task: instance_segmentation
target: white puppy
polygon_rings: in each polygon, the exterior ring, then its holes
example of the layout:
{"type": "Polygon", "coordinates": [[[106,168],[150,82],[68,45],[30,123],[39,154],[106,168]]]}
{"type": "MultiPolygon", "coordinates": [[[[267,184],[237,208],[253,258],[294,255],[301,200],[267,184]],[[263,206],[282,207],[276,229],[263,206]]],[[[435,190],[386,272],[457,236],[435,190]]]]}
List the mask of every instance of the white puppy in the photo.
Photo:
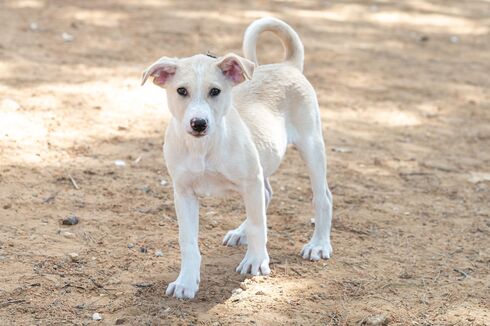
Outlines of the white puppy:
{"type": "Polygon", "coordinates": [[[332,210],[332,197],[326,181],[326,159],[318,103],[314,89],[302,73],[304,52],[302,44],[296,32],[286,23],[274,18],[265,18],[253,22],[246,31],[243,48],[246,59],[233,54],[217,58],[204,55],[197,55],[187,58],[162,58],[147,68],[143,75],[143,85],[150,76],[155,84],[166,89],[169,107],[172,117],[166,132],[164,154],[167,166],[173,182],[175,206],[179,225],[179,241],[181,252],[181,270],[177,280],[168,286],[166,293],[179,298],[193,298],[196,294],[200,280],[200,265],[201,259],[198,242],[199,207],[198,196],[222,195],[235,190],[243,197],[246,209],[246,220],[237,228],[227,233],[223,243],[229,246],[247,244],[246,255],[235,271],[243,274],[264,275],[270,274],[267,246],[266,212],[272,193],[268,179],[278,168],[289,144],[297,147],[308,169],[312,187],[315,216],[315,230],[309,243],[304,246],[301,254],[303,258],[312,260],[327,259],[331,254],[330,234],[332,210]],[[265,31],[271,31],[280,38],[286,51],[285,62],[258,66],[256,55],[256,43],[259,35],[265,31]]]}

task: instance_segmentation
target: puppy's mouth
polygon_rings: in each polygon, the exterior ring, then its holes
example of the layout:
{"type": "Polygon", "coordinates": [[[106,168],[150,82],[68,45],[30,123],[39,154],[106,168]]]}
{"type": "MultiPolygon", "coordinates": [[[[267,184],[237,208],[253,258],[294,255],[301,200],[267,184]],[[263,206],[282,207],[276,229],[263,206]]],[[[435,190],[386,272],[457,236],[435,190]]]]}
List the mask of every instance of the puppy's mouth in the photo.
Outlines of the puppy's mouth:
{"type": "Polygon", "coordinates": [[[203,137],[207,135],[207,130],[202,132],[193,131],[189,131],[188,133],[193,136],[197,138],[203,137]]]}

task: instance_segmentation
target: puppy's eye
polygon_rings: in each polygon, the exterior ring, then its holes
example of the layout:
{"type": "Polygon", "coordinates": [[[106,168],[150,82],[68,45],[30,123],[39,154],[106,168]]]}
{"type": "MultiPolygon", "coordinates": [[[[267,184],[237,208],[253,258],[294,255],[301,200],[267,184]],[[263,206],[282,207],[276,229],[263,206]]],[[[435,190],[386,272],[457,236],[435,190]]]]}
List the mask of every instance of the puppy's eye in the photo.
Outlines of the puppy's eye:
{"type": "Polygon", "coordinates": [[[220,89],[216,88],[212,88],[209,93],[209,96],[214,97],[219,95],[221,91],[220,89]]]}
{"type": "Polygon", "coordinates": [[[188,92],[186,88],[182,87],[181,87],[177,89],[177,93],[180,95],[184,97],[188,95],[188,92]]]}

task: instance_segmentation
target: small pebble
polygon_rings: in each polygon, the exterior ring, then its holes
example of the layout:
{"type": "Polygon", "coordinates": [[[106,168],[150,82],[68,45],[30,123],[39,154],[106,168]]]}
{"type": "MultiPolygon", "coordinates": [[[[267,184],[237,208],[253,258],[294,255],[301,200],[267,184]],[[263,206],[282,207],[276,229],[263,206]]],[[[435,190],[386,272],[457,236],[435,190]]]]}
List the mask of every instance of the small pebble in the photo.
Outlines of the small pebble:
{"type": "Polygon", "coordinates": [[[94,313],[92,316],[92,318],[94,321],[98,321],[102,320],[102,316],[98,313],[94,313]]]}
{"type": "Polygon", "coordinates": [[[160,182],[161,186],[166,186],[167,185],[167,181],[165,180],[161,180],[160,182]]]}
{"type": "Polygon", "coordinates": [[[152,212],[152,208],[148,207],[144,207],[142,208],[138,208],[137,211],[144,214],[147,214],[152,212]]]}
{"type": "Polygon", "coordinates": [[[68,256],[73,262],[78,262],[80,258],[78,254],[76,253],[69,253],[68,256]]]}
{"type": "Polygon", "coordinates": [[[237,288],[233,290],[232,293],[232,294],[237,295],[243,292],[244,291],[240,288],[237,288]]]}
{"type": "Polygon", "coordinates": [[[67,42],[72,42],[74,40],[74,36],[68,33],[64,32],[63,31],[62,36],[61,34],[63,41],[69,43],[67,42]]]}
{"type": "Polygon", "coordinates": [[[257,283],[263,283],[266,279],[270,278],[267,276],[258,275],[256,276],[252,276],[251,281],[257,283]]]}
{"type": "Polygon", "coordinates": [[[315,225],[315,219],[313,218],[310,219],[310,224],[313,225],[315,225]]]}
{"type": "Polygon", "coordinates": [[[66,231],[60,231],[60,235],[64,236],[66,238],[73,238],[74,236],[74,234],[70,232],[66,231]]]}
{"type": "Polygon", "coordinates": [[[73,215],[72,215],[63,219],[62,224],[65,225],[75,225],[79,223],[79,220],[77,216],[73,215]]]}
{"type": "Polygon", "coordinates": [[[163,256],[163,252],[160,250],[158,250],[155,252],[155,256],[158,257],[162,257],[163,256]]]}
{"type": "Polygon", "coordinates": [[[151,190],[152,189],[148,186],[146,185],[141,188],[141,190],[145,193],[149,193],[151,190]]]}
{"type": "Polygon", "coordinates": [[[381,326],[388,325],[389,321],[388,317],[384,315],[376,315],[374,316],[370,316],[365,318],[360,324],[360,325],[373,326],[381,326]]]}
{"type": "Polygon", "coordinates": [[[128,243],[127,246],[130,250],[131,249],[134,247],[134,244],[132,243],[128,243]]]}
{"type": "Polygon", "coordinates": [[[148,249],[147,248],[142,246],[143,247],[139,247],[141,248],[139,249],[141,253],[147,253],[148,251],[148,249]]]}
{"type": "Polygon", "coordinates": [[[259,295],[264,295],[266,294],[262,291],[258,291],[254,294],[259,295]]]}
{"type": "Polygon", "coordinates": [[[39,30],[38,29],[38,24],[35,22],[31,22],[29,26],[29,28],[33,31],[39,30]]]}
{"type": "Polygon", "coordinates": [[[451,36],[450,38],[450,42],[454,44],[460,43],[459,42],[459,37],[457,36],[451,36]]]}
{"type": "Polygon", "coordinates": [[[9,204],[5,204],[3,207],[3,209],[7,209],[6,210],[11,208],[12,206],[10,203],[9,204]]]}
{"type": "Polygon", "coordinates": [[[352,151],[352,149],[344,147],[336,147],[332,148],[332,151],[342,153],[351,153],[352,151]]]}
{"type": "Polygon", "coordinates": [[[127,165],[126,164],[124,160],[116,160],[115,159],[114,164],[119,167],[123,167],[127,165]]]}
{"type": "Polygon", "coordinates": [[[127,321],[123,318],[118,318],[117,320],[116,318],[115,325],[122,325],[127,321]]]}

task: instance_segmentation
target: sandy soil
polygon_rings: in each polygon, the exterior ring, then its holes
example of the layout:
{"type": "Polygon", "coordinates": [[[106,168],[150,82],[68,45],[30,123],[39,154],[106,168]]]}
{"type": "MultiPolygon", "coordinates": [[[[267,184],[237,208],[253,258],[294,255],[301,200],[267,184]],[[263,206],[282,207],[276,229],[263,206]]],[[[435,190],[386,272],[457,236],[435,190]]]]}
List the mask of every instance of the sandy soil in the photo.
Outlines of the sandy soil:
{"type": "MultiPolygon", "coordinates": [[[[101,324],[175,324],[228,325],[245,324],[344,325],[369,324],[372,316],[384,316],[391,325],[490,325],[490,76],[490,2],[486,1],[345,1],[147,1],[125,0],[86,1],[6,0],[0,3],[0,325],[95,324],[91,315],[96,312],[102,316],[101,324]],[[138,87],[140,74],[145,66],[161,56],[186,56],[209,50],[218,54],[240,50],[243,30],[252,20],[269,14],[285,19],[300,33],[306,48],[305,73],[318,91],[329,158],[329,181],[334,194],[333,259],[315,263],[304,261],[297,254],[312,232],[308,175],[296,151],[291,149],[279,172],[271,180],[275,195],[268,213],[272,275],[267,278],[245,279],[233,271],[244,255],[244,248],[222,248],[221,241],[227,230],[238,225],[245,213],[239,197],[202,200],[200,244],[203,255],[201,288],[197,300],[186,302],[164,296],[164,287],[176,277],[179,267],[177,232],[170,181],[161,154],[164,130],[169,118],[162,92],[155,86],[138,87]],[[60,221],[73,213],[81,219],[77,226],[63,226],[60,221]],[[72,42],[64,42],[62,32],[74,36],[72,42]],[[114,160],[125,160],[125,167],[116,166],[114,160]]],[[[276,39],[265,35],[259,47],[263,61],[279,60],[282,52],[276,39]]]]}

